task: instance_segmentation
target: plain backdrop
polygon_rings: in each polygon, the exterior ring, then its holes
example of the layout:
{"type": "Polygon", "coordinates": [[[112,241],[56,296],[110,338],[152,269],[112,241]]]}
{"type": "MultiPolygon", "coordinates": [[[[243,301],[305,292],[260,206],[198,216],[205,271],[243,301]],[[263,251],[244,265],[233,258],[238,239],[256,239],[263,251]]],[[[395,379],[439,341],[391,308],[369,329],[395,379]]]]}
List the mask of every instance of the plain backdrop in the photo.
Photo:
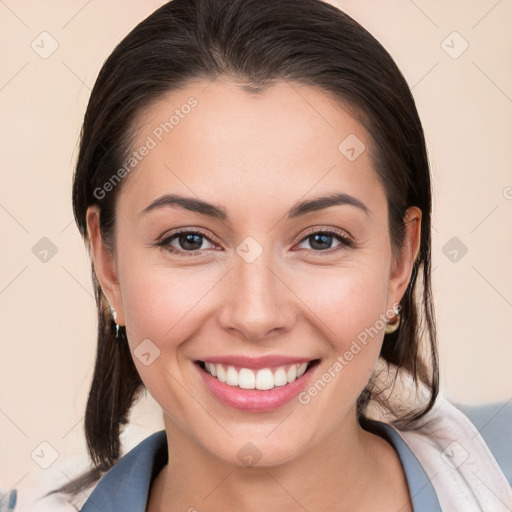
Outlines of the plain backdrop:
{"type": "MultiPolygon", "coordinates": [[[[87,464],[83,431],[84,407],[92,375],[96,338],[96,320],[88,257],[71,214],[71,181],[79,131],[89,94],[103,61],[130,29],[164,2],[153,0],[111,0],[107,3],[96,0],[0,1],[0,42],[2,46],[0,73],[1,144],[0,207],[1,246],[0,285],[0,491],[19,488],[22,502],[54,483],[63,483],[87,464]]],[[[373,0],[333,1],[375,35],[391,54],[411,86],[425,130],[434,179],[433,278],[438,326],[442,381],[448,397],[458,402],[475,403],[512,400],[512,336],[512,255],[512,72],[509,59],[512,54],[512,2],[508,0],[373,0]]],[[[157,405],[149,398],[138,405],[124,439],[126,449],[163,425],[157,405]]]]}

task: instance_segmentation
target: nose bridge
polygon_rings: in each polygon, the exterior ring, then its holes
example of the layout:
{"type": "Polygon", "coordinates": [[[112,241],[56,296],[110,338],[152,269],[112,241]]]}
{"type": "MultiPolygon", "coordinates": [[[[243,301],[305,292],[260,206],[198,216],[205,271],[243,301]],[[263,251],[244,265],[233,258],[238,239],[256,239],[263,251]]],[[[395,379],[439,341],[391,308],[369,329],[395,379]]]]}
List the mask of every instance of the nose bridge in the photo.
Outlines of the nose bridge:
{"type": "Polygon", "coordinates": [[[279,331],[292,327],[295,316],[291,294],[279,277],[279,272],[273,250],[269,248],[264,248],[250,239],[241,243],[237,250],[233,264],[234,268],[228,281],[228,289],[222,303],[219,319],[224,329],[235,329],[248,338],[254,340],[263,339],[267,337],[275,337],[279,331]]]}

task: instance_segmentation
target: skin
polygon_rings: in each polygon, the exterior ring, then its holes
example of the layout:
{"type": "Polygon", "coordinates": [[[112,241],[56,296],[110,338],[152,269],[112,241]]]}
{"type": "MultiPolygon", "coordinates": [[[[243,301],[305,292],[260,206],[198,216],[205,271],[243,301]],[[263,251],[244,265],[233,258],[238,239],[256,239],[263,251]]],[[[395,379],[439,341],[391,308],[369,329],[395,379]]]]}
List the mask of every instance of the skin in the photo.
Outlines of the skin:
{"type": "Polygon", "coordinates": [[[279,82],[260,95],[249,94],[227,78],[210,83],[196,82],[171,93],[143,113],[134,147],[140,147],[154,128],[192,95],[199,104],[175,126],[126,178],[118,198],[114,254],[107,252],[99,233],[97,207],[88,208],[87,221],[95,271],[108,300],[118,313],[117,322],[125,326],[132,351],[147,338],[161,351],[148,367],[134,356],[134,362],[148,391],[162,407],[170,460],[152,484],[148,507],[149,512],[186,510],[217,511],[236,508],[247,511],[315,510],[401,512],[412,510],[404,472],[396,452],[387,441],[362,429],[356,418],[355,401],[367,383],[379,358],[384,332],[374,337],[320,393],[304,406],[294,399],[272,412],[254,413],[236,410],[218,401],[203,384],[194,361],[216,355],[295,355],[321,360],[310,377],[313,384],[363,331],[400,300],[407,287],[420,242],[421,211],[412,206],[406,216],[406,242],[400,251],[392,251],[388,227],[388,211],[384,189],[374,170],[368,149],[351,162],[337,148],[349,134],[354,134],[369,148],[370,136],[340,103],[315,87],[279,82]],[[177,207],[168,206],[139,217],[141,211],[164,192],[199,198],[224,207],[230,219],[222,221],[177,207]],[[336,205],[289,220],[285,216],[295,202],[335,192],[350,194],[365,204],[369,212],[350,205],[336,205]],[[177,238],[171,244],[180,254],[153,245],[177,228],[204,230],[199,255],[188,256],[177,238]],[[346,247],[333,235],[330,249],[318,249],[308,231],[337,230],[354,240],[354,247],[346,247]],[[261,245],[262,254],[249,264],[235,250],[248,235],[261,245]],[[255,467],[245,467],[236,454],[249,441],[263,454],[255,467]]]}

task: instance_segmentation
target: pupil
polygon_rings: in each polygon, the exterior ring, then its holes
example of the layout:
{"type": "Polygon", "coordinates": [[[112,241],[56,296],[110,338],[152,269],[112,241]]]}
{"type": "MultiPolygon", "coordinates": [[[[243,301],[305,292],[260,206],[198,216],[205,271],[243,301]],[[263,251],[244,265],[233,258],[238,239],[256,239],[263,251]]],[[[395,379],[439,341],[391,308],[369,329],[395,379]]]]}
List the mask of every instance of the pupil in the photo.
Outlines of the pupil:
{"type": "Polygon", "coordinates": [[[200,248],[201,244],[201,237],[198,235],[191,233],[192,234],[181,235],[180,238],[180,243],[184,249],[190,249],[194,250],[200,248]],[[195,242],[197,246],[193,246],[195,242]]]}
{"type": "Polygon", "coordinates": [[[328,248],[330,247],[325,247],[325,243],[326,244],[330,246],[329,241],[330,243],[332,237],[330,235],[326,234],[317,234],[313,235],[313,237],[314,242],[310,245],[314,248],[316,243],[319,242],[319,247],[316,248],[323,249],[328,248]],[[324,245],[321,244],[323,243],[324,245]]]}

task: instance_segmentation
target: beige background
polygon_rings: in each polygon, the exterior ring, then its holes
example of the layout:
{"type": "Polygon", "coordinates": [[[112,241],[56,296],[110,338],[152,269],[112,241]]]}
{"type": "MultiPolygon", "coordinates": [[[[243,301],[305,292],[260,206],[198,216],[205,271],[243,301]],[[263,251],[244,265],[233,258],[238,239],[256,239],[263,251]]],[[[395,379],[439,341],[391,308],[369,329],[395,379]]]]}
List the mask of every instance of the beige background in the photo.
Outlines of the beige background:
{"type": "MultiPolygon", "coordinates": [[[[132,27],[164,2],[155,0],[73,1],[0,0],[2,59],[0,74],[1,143],[0,220],[2,244],[0,279],[0,334],[1,338],[0,405],[0,492],[16,487],[20,493],[19,510],[36,510],[26,504],[36,492],[64,482],[86,464],[83,434],[83,413],[94,361],[96,325],[88,258],[72,217],[70,191],[79,130],[89,93],[104,59],[132,27]],[[43,236],[49,238],[58,251],[44,263],[31,250],[43,236]],[[59,44],[55,52],[43,59],[39,53],[50,50],[52,44],[59,44]]],[[[458,402],[475,403],[512,399],[512,339],[510,335],[512,312],[512,169],[512,74],[510,64],[512,52],[512,2],[508,0],[444,0],[340,1],[334,2],[370,30],[392,54],[412,88],[426,133],[435,181],[435,203],[433,261],[443,387],[448,397],[458,402]],[[446,245],[453,236],[458,238],[458,261],[453,261],[455,246],[446,245]],[[467,253],[462,256],[460,244],[467,246],[467,253]]],[[[157,408],[151,398],[139,405],[124,439],[128,448],[162,425],[157,408]]]]}

